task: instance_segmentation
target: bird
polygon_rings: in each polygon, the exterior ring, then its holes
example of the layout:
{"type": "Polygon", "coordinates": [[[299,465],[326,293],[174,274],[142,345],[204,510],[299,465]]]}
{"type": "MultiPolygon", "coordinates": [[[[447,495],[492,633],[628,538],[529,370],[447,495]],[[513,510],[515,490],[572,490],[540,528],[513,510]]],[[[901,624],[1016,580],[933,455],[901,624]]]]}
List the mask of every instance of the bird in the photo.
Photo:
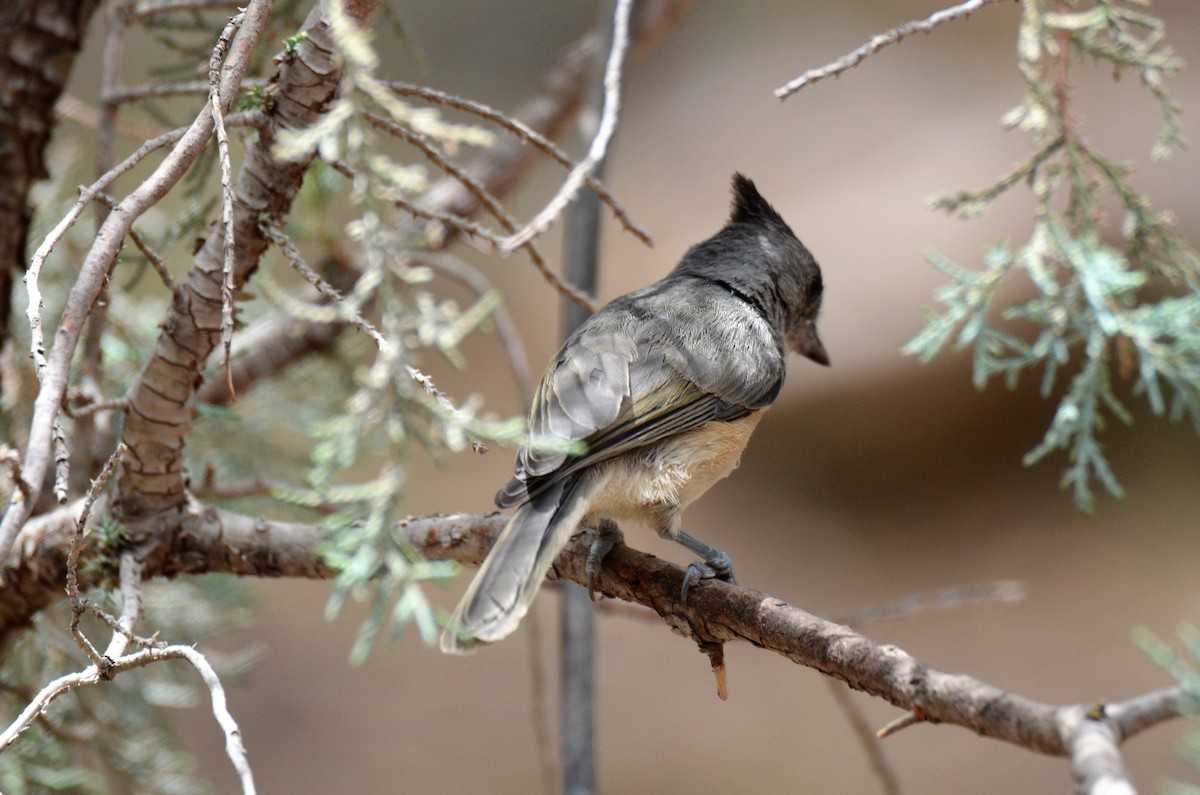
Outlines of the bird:
{"type": "Polygon", "coordinates": [[[738,172],[732,176],[732,208],[726,225],[712,237],[690,248],[671,272],[660,281],[610,301],[570,334],[541,377],[529,416],[529,440],[518,450],[512,478],[495,495],[498,508],[516,508],[446,625],[439,644],[443,652],[462,654],[509,636],[526,613],[553,562],[581,526],[597,530],[587,561],[587,587],[594,600],[594,575],[618,537],[617,520],[637,521],[702,557],[688,566],[681,589],[683,602],[695,584],[711,577],[736,583],[730,556],[683,531],[682,510],[736,468],[751,434],[784,385],[788,350],[828,367],[829,359],[816,327],[825,288],[817,261],[750,180],[738,172]]]}

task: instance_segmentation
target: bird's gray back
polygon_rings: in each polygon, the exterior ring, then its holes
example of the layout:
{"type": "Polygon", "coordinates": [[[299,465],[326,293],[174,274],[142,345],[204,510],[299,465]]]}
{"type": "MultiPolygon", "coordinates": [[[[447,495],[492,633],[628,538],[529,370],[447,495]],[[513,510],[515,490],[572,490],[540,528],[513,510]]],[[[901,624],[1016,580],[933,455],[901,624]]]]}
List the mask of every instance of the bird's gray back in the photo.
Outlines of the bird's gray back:
{"type": "Polygon", "coordinates": [[[530,432],[537,438],[586,443],[588,450],[581,458],[533,444],[520,449],[513,479],[496,496],[501,508],[527,500],[529,483],[539,479],[543,482],[595,462],[716,420],[737,418],[770,404],[778,393],[785,372],[783,341],[754,306],[718,284],[688,277],[674,276],[617,299],[587,320],[570,336],[543,376],[530,415],[530,432]],[[662,407],[670,407],[671,416],[663,417],[662,407]]]}

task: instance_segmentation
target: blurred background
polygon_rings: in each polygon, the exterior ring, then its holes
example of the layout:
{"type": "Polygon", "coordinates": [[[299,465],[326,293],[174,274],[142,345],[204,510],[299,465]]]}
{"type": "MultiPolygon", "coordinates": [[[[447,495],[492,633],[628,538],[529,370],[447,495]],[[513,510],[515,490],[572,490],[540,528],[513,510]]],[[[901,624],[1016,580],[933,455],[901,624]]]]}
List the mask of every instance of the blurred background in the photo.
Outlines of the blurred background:
{"type": "MultiPolygon", "coordinates": [[[[688,531],[730,553],[742,582],[830,619],[927,590],[1004,578],[1029,584],[1025,601],[934,611],[864,629],[942,670],[965,672],[1031,698],[1055,702],[1120,699],[1170,682],[1130,641],[1138,626],[1172,639],[1177,625],[1196,618],[1200,444],[1189,429],[1139,412],[1134,428],[1113,427],[1103,437],[1127,498],[1100,497],[1094,517],[1082,517],[1057,485],[1065,458],[1023,469],[1020,458],[1039,441],[1054,411],[1030,379],[1013,391],[971,388],[969,355],[946,355],[926,367],[900,354],[944,278],[922,259],[929,247],[967,267],[1000,238],[1026,240],[1031,202],[1017,189],[971,223],[927,210],[930,196],[993,183],[1031,150],[1027,135],[1001,130],[1000,117],[1024,95],[1014,56],[1020,4],[1003,3],[886,50],[839,79],[822,82],[780,104],[771,91],[803,71],[840,57],[877,32],[936,11],[940,3],[868,0],[827,3],[762,0],[702,3],[666,40],[628,68],[621,120],[605,181],[656,242],[649,250],[605,218],[599,293],[606,300],[662,277],[689,246],[718,230],[727,215],[729,177],[736,169],[750,176],[820,260],[828,291],[820,329],[834,364],[826,370],[794,357],[784,394],[759,428],[739,470],[686,513],[688,531]]],[[[534,792],[543,779],[536,733],[535,655],[550,720],[555,713],[557,592],[548,587],[534,609],[541,646],[531,643],[531,620],[512,639],[467,659],[445,658],[410,635],[355,669],[346,663],[359,614],[329,624],[322,617],[329,589],[324,583],[258,582],[261,621],[242,638],[266,641],[266,661],[228,694],[263,792],[534,792]]],[[[602,615],[598,629],[598,778],[601,792],[873,792],[879,787],[824,677],[744,645],[727,648],[731,699],[718,702],[706,658],[659,623],[602,615]]],[[[510,109],[530,93],[545,68],[597,19],[595,3],[411,0],[396,7],[420,60],[380,26],[379,48],[393,60],[382,73],[510,109]]],[[[1113,159],[1138,161],[1137,185],[1161,207],[1175,210],[1183,237],[1200,243],[1200,161],[1194,151],[1153,163],[1148,154],[1161,125],[1157,107],[1136,82],[1081,63],[1074,71],[1077,111],[1087,136],[1113,159]]],[[[951,727],[919,725],[885,741],[884,751],[909,793],[1063,793],[1070,787],[1069,765],[951,727]]],[[[408,513],[485,512],[511,470],[511,450],[435,463],[420,453],[412,458],[408,513]]],[[[524,259],[471,256],[503,290],[538,372],[557,347],[559,320],[550,291],[524,259]]],[[[458,401],[479,392],[500,415],[524,414],[493,337],[470,341],[468,370],[433,369],[441,386],[458,401]]],[[[1198,780],[1175,752],[1189,725],[1179,720],[1141,735],[1125,747],[1136,782],[1148,792],[1168,778],[1198,780]]],[[[222,792],[235,787],[217,726],[200,707],[181,729],[222,792]]],[[[1200,65],[1200,35],[1193,0],[1158,0],[1150,9],[1168,22],[1168,38],[1185,61],[1200,65]]],[[[529,218],[558,186],[564,172],[546,164],[517,196],[513,210],[529,218]]],[[[1168,86],[1186,108],[1184,133],[1199,140],[1200,81],[1193,67],[1168,86]]],[[[647,531],[629,528],[629,544],[686,564],[688,555],[647,531]]],[[[876,728],[900,716],[893,707],[855,694],[854,698],[876,728]]],[[[451,605],[472,571],[439,596],[451,605]]],[[[556,261],[562,245],[555,230],[543,245],[556,261]]]]}

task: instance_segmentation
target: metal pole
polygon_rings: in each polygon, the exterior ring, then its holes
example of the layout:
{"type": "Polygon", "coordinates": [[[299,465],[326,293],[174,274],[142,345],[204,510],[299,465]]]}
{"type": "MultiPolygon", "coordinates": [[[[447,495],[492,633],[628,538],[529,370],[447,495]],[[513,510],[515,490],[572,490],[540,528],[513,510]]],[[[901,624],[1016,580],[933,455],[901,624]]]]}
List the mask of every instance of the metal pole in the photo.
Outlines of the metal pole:
{"type": "MultiPolygon", "coordinates": [[[[561,741],[561,765],[564,795],[589,795],[595,791],[594,660],[594,608],[585,589],[577,584],[564,581],[560,613],[561,631],[560,725],[561,741]]],[[[599,221],[599,200],[589,191],[583,191],[566,217],[565,274],[568,281],[590,294],[595,293],[599,221]]],[[[584,308],[568,300],[564,308],[564,334],[569,334],[588,317],[584,308]]]]}
{"type": "MultiPolygon", "coordinates": [[[[595,699],[594,610],[586,590],[577,584],[566,582],[563,586],[560,617],[561,636],[560,673],[560,727],[562,792],[566,795],[592,795],[595,791],[595,699]]],[[[600,202],[590,190],[583,190],[569,209],[565,219],[564,274],[568,281],[589,294],[596,294],[600,202]]],[[[595,126],[603,99],[604,58],[600,57],[580,120],[586,139],[590,139],[587,128],[595,126]]],[[[569,300],[564,300],[563,337],[573,332],[589,315],[584,308],[569,300]]],[[[608,31],[607,43],[611,44],[612,15],[616,2],[605,2],[606,16],[601,28],[608,31]]],[[[604,165],[597,165],[595,177],[601,177],[604,165]]]]}

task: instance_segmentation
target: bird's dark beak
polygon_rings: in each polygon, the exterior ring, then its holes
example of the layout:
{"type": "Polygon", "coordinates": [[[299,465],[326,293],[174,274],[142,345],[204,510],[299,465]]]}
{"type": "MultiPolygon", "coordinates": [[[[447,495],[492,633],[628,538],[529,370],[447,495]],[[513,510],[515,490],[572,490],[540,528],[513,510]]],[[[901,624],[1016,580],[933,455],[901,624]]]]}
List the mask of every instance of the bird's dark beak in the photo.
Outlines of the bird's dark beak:
{"type": "Polygon", "coordinates": [[[788,344],[792,350],[821,365],[830,366],[830,360],[822,342],[819,337],[815,323],[810,320],[804,322],[798,333],[788,335],[788,344]]]}

